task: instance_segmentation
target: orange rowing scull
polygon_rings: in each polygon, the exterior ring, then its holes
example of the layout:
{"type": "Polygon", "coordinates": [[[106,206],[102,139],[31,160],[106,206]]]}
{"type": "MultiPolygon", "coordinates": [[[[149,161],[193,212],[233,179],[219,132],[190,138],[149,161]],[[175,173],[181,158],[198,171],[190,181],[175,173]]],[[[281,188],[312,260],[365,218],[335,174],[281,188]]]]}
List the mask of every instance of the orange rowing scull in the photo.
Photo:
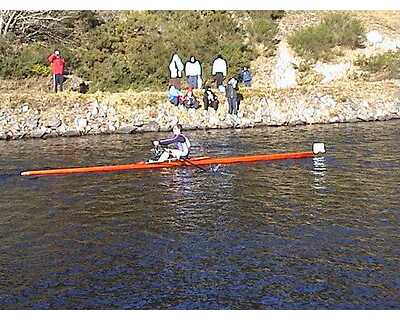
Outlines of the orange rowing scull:
{"type": "Polygon", "coordinates": [[[163,162],[143,162],[145,161],[129,164],[119,165],[83,167],[71,168],[47,169],[21,172],[21,176],[36,176],[59,175],[75,174],[98,173],[137,170],[156,169],[176,167],[187,166],[203,166],[217,164],[225,165],[227,164],[246,163],[264,161],[309,158],[313,157],[318,153],[325,153],[324,143],[314,143],[313,147],[313,151],[259,155],[253,155],[235,156],[218,158],[214,157],[194,157],[187,160],[175,160],[163,162]]]}

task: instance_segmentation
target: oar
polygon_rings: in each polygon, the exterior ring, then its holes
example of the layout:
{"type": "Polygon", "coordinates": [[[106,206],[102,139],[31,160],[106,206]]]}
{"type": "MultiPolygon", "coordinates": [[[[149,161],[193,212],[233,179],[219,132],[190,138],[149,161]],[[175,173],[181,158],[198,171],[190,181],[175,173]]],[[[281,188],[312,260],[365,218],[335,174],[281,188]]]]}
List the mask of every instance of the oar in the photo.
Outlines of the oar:
{"type": "Polygon", "coordinates": [[[186,162],[195,167],[205,172],[209,172],[209,170],[207,170],[200,166],[187,159],[179,159],[182,161],[186,162]]]}
{"type": "MultiPolygon", "coordinates": [[[[209,172],[211,171],[207,170],[200,166],[187,159],[180,159],[180,161],[182,161],[186,162],[195,167],[203,171],[204,172],[209,172]]],[[[162,147],[158,145],[156,148],[159,148],[164,151],[166,150],[162,147]]]]}

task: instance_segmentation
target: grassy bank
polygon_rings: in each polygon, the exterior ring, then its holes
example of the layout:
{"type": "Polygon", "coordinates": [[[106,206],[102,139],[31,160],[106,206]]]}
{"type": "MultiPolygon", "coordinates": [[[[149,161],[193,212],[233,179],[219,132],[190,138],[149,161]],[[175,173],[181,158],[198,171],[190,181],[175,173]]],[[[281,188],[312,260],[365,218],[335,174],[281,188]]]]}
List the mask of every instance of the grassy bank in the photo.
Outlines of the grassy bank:
{"type": "MultiPolygon", "coordinates": [[[[55,94],[51,92],[38,92],[34,89],[27,89],[23,91],[17,90],[7,92],[5,91],[0,91],[0,108],[13,107],[21,106],[25,104],[42,109],[53,107],[57,107],[61,109],[67,106],[72,109],[75,104],[87,104],[94,101],[116,107],[128,106],[140,109],[152,107],[162,104],[168,104],[166,92],[160,91],[146,91],[136,92],[132,90],[112,93],[99,91],[94,93],[84,94],[73,92],[64,92],[55,94]]],[[[284,101],[285,98],[295,95],[313,96],[330,95],[339,101],[344,101],[355,98],[368,100],[381,99],[383,95],[389,100],[400,98],[400,89],[398,85],[391,80],[373,82],[357,81],[347,81],[347,80],[328,85],[321,85],[301,86],[294,88],[283,89],[267,88],[241,88],[240,91],[243,95],[245,100],[256,98],[267,98],[272,97],[284,101]]],[[[202,90],[195,90],[194,92],[201,103],[202,90]]],[[[220,93],[216,92],[222,102],[225,101],[224,95],[220,93]]]]}

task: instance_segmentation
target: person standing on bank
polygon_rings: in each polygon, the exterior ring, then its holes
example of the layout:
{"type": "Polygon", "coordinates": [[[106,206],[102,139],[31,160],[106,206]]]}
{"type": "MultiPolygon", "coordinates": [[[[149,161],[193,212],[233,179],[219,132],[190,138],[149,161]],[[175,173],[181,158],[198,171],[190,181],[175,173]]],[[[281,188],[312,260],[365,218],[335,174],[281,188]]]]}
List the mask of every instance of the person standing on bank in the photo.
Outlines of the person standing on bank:
{"type": "Polygon", "coordinates": [[[190,60],[186,62],[185,67],[185,73],[187,77],[188,85],[191,89],[196,89],[201,87],[201,78],[202,70],[200,62],[193,56],[191,56],[190,60]]]}
{"type": "Polygon", "coordinates": [[[246,88],[247,87],[251,87],[252,83],[252,76],[251,72],[248,67],[244,67],[241,71],[240,73],[240,77],[242,80],[246,88]]]}
{"type": "Polygon", "coordinates": [[[169,65],[170,77],[170,85],[174,86],[175,88],[179,89],[181,88],[181,84],[180,80],[182,76],[182,72],[184,68],[182,61],[176,52],[172,57],[169,65]]]}
{"type": "Polygon", "coordinates": [[[223,83],[224,79],[227,74],[227,63],[225,59],[223,59],[222,55],[219,54],[213,62],[212,69],[212,74],[215,78],[216,86],[219,90],[220,92],[224,92],[225,90],[223,83]]]}
{"type": "Polygon", "coordinates": [[[238,102],[237,81],[235,78],[231,78],[228,82],[226,88],[226,97],[228,102],[229,108],[228,112],[231,114],[237,115],[238,113],[238,102]]]}
{"type": "Polygon", "coordinates": [[[60,91],[63,91],[64,74],[65,60],[60,54],[59,50],[55,50],[53,54],[51,54],[48,58],[48,60],[51,65],[53,77],[53,86],[54,92],[58,92],[58,85],[60,89],[60,91]]]}

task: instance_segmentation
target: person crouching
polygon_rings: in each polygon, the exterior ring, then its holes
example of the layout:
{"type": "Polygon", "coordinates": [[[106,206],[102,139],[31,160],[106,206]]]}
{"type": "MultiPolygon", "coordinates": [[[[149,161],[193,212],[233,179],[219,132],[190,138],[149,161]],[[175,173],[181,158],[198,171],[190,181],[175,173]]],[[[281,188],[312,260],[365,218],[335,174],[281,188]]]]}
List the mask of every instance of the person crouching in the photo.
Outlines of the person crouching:
{"type": "Polygon", "coordinates": [[[193,92],[193,88],[189,87],[187,92],[183,99],[183,104],[186,108],[191,109],[196,109],[200,108],[200,105],[196,97],[193,92]]]}
{"type": "Polygon", "coordinates": [[[208,110],[209,107],[213,108],[215,111],[217,110],[219,105],[219,101],[217,97],[214,92],[213,92],[209,86],[206,86],[203,93],[203,101],[205,110],[208,110]]]}
{"type": "Polygon", "coordinates": [[[182,102],[183,96],[182,92],[177,88],[175,86],[171,85],[169,88],[168,94],[168,98],[169,102],[176,106],[177,106],[182,102]]]}

